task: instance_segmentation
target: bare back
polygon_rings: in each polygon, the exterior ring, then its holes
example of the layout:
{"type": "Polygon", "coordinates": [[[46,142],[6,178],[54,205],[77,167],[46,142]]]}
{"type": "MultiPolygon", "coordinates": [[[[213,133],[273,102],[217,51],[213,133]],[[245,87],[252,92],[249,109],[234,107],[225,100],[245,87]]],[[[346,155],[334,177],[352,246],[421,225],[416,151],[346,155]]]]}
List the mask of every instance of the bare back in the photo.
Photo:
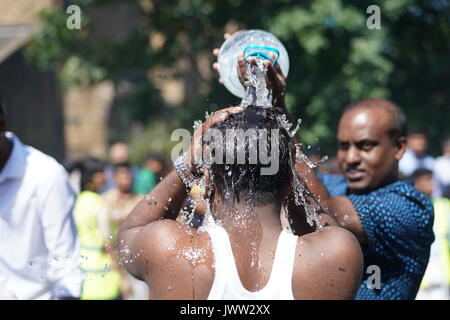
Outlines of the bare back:
{"type": "MultiPolygon", "coordinates": [[[[135,275],[145,281],[149,285],[150,299],[208,299],[215,278],[214,255],[210,235],[206,232],[199,232],[195,229],[184,226],[173,220],[162,220],[150,224],[141,230],[131,248],[137,263],[135,275]]],[[[356,239],[350,232],[338,227],[327,227],[323,230],[298,237],[292,279],[292,288],[294,299],[353,299],[360,284],[362,268],[362,252],[356,239]]],[[[229,237],[233,246],[233,255],[242,285],[249,291],[261,290],[267,283],[270,276],[280,228],[278,234],[268,235],[262,240],[258,257],[259,266],[256,272],[249,262],[251,254],[245,246],[240,246],[238,238],[229,237]]]]}

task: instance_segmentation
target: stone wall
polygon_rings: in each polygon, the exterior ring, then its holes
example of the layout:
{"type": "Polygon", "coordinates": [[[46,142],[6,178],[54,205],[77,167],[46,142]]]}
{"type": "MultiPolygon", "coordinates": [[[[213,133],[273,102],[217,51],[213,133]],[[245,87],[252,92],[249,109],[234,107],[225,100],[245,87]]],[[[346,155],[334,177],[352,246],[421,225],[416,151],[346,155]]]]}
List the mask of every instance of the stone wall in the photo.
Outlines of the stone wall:
{"type": "Polygon", "coordinates": [[[106,157],[108,141],[108,130],[107,121],[114,95],[114,86],[110,81],[105,81],[88,88],[77,88],[66,92],[64,96],[65,113],[65,140],[67,147],[67,158],[72,160],[81,158],[87,155],[102,158],[106,157]]]}

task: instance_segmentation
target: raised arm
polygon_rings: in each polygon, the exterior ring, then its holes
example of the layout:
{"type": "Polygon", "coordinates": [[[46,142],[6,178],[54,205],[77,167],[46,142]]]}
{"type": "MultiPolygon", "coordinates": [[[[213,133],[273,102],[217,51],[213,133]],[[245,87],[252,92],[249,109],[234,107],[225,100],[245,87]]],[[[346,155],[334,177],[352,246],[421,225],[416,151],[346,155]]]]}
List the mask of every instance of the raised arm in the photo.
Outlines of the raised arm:
{"type": "MultiPolygon", "coordinates": [[[[146,197],[140,201],[127,217],[120,227],[118,238],[118,244],[120,256],[122,261],[132,261],[135,256],[139,253],[139,245],[135,245],[135,241],[139,233],[147,226],[161,219],[171,219],[175,220],[180,210],[187,193],[186,187],[176,171],[172,170],[146,197]]],[[[230,107],[216,112],[196,130],[193,137],[202,137],[208,128],[228,118],[230,114],[240,112],[244,109],[237,107],[230,107]]],[[[196,173],[193,163],[194,158],[202,155],[203,151],[203,145],[196,140],[191,143],[190,151],[184,157],[184,163],[186,170],[192,174],[196,173]]],[[[125,266],[129,272],[138,277],[141,277],[138,263],[127,263],[125,266]]]]}

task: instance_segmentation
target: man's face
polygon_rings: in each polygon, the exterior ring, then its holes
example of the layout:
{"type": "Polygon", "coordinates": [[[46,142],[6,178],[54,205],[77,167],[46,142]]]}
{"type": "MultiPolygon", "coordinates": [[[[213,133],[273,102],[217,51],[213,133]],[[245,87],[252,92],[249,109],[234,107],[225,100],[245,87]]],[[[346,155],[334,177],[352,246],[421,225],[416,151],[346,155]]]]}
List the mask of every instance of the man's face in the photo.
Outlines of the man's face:
{"type": "Polygon", "coordinates": [[[125,193],[129,193],[131,192],[132,184],[132,174],[130,168],[124,167],[120,167],[116,169],[115,174],[115,181],[116,185],[120,192],[125,193]]]}
{"type": "Polygon", "coordinates": [[[406,139],[402,138],[396,143],[389,137],[388,132],[392,127],[393,122],[391,114],[386,110],[382,108],[371,109],[363,108],[356,108],[345,113],[340,120],[338,131],[338,151],[337,156],[340,168],[344,175],[351,193],[364,193],[377,188],[397,178],[398,161],[404,153],[406,145],[406,139]]]}

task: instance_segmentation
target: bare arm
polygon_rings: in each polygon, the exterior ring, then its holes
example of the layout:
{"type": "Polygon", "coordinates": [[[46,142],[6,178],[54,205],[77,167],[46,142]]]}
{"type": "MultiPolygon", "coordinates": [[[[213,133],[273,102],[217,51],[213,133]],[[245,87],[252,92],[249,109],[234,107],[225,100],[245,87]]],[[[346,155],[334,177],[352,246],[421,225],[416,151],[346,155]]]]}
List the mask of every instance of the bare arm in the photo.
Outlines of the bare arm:
{"type": "MultiPolygon", "coordinates": [[[[170,219],[175,220],[180,210],[187,193],[186,188],[174,169],[170,174],[159,183],[148,195],[149,200],[145,199],[140,201],[123,222],[120,228],[118,238],[118,245],[120,254],[122,261],[132,261],[132,262],[125,265],[127,270],[135,276],[139,278],[143,278],[140,272],[139,259],[133,262],[133,257],[139,254],[141,249],[135,240],[140,232],[147,226],[161,219],[170,219]]],[[[213,125],[228,118],[230,114],[240,112],[244,109],[237,107],[231,107],[217,112],[198,128],[194,136],[200,137],[213,125]]],[[[194,167],[192,163],[195,156],[203,153],[203,145],[195,140],[191,145],[190,152],[185,159],[186,167],[192,171],[194,167]]]]}
{"type": "MultiPolygon", "coordinates": [[[[320,218],[323,223],[334,225],[338,225],[352,232],[363,248],[367,244],[367,239],[359,218],[349,198],[342,196],[338,196],[332,197],[322,182],[317,176],[315,172],[303,161],[297,161],[295,165],[295,170],[306,186],[310,193],[314,195],[317,200],[318,204],[321,208],[320,214],[321,212],[320,218]]],[[[291,210],[300,212],[304,208],[295,206],[291,210]]]]}

